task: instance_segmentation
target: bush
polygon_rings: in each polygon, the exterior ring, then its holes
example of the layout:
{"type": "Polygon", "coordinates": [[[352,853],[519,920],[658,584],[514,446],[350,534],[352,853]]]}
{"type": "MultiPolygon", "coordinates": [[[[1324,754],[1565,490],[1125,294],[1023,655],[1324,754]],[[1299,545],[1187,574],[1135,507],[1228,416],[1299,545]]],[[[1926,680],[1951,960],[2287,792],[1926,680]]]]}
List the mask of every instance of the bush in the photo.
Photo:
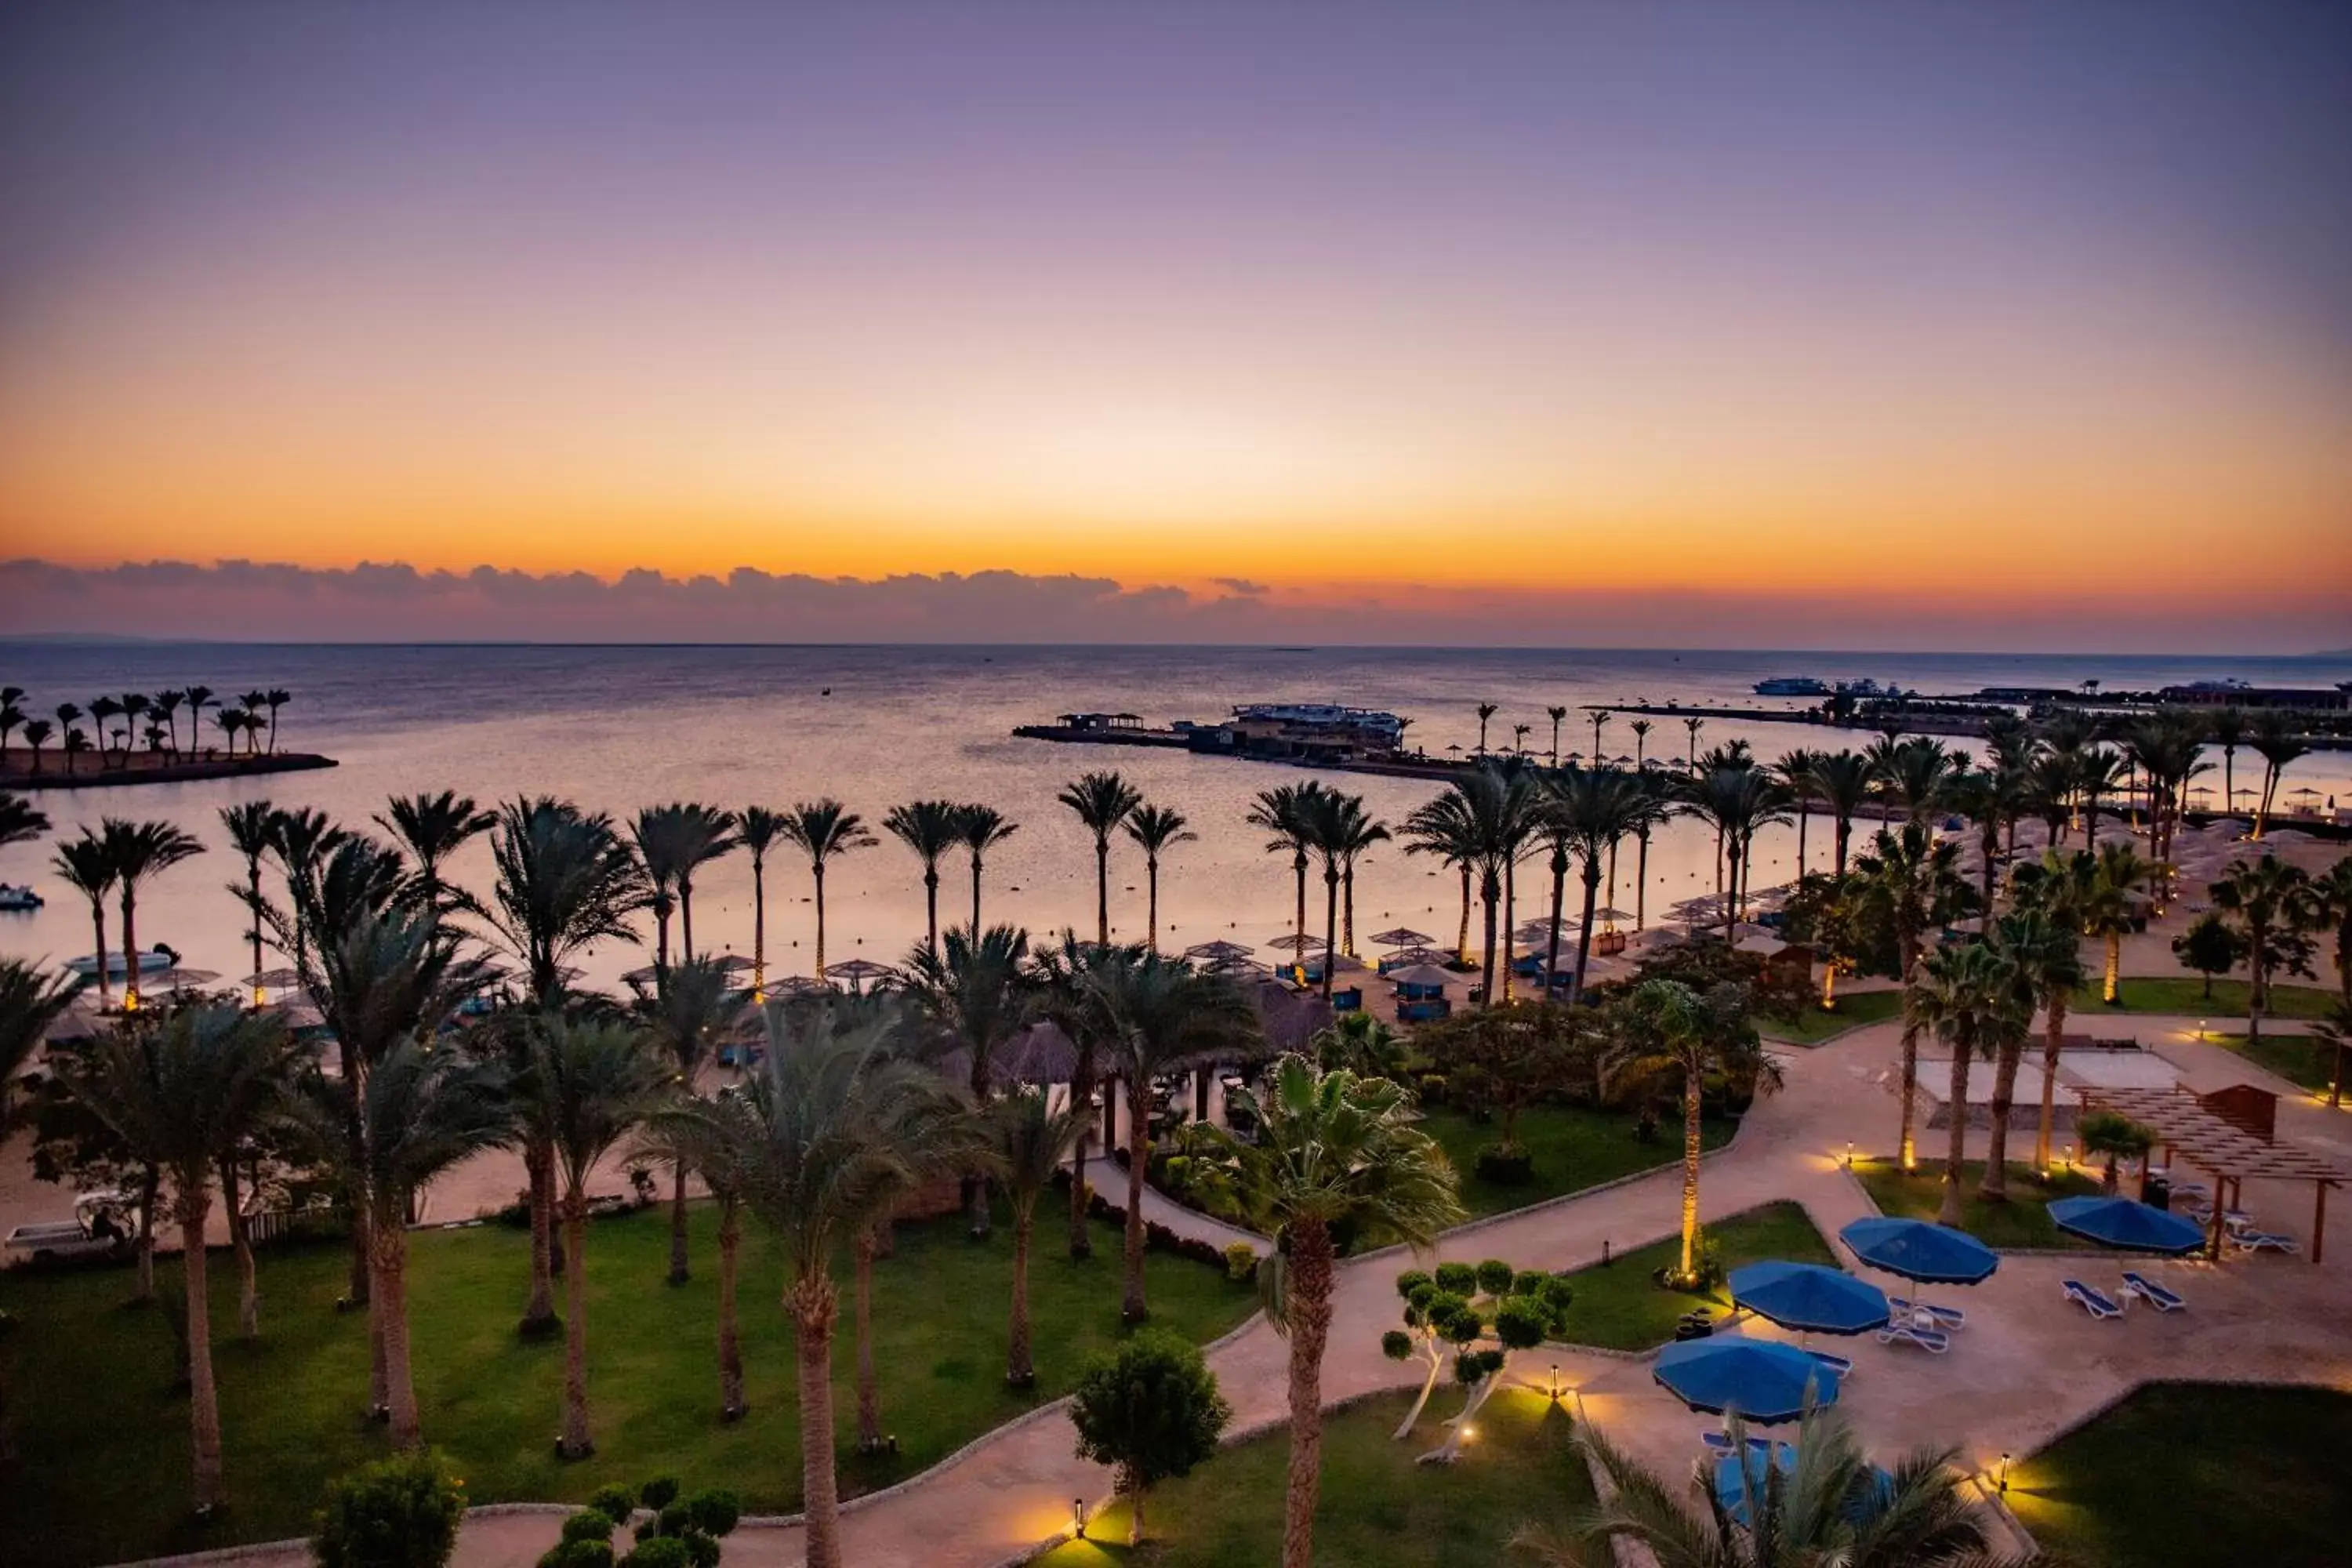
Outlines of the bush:
{"type": "Polygon", "coordinates": [[[643,1506],[658,1513],[667,1508],[679,1494],[681,1489],[680,1482],[674,1477],[660,1477],[645,1482],[639,1491],[638,1500],[643,1506]]]}
{"type": "Polygon", "coordinates": [[[465,1503],[462,1486],[437,1452],[403,1455],[361,1467],[331,1482],[311,1548],[320,1568],[445,1568],[452,1554],[465,1503]]]}
{"type": "Polygon", "coordinates": [[[1478,1179],[1496,1185],[1514,1186],[1525,1185],[1532,1182],[1534,1174],[1532,1155],[1526,1150],[1497,1142],[1482,1145],[1474,1155],[1474,1172],[1478,1179]]]}
{"type": "Polygon", "coordinates": [[[1508,1262],[1498,1259],[1486,1259],[1476,1265],[1476,1276],[1480,1291],[1489,1295],[1500,1295],[1508,1291],[1515,1277],[1515,1271],[1508,1262]]]}
{"type": "Polygon", "coordinates": [[[689,1521],[693,1528],[714,1538],[723,1537],[732,1532],[741,1518],[739,1495],[728,1489],[710,1489],[688,1499],[686,1504],[689,1521]]]}
{"type": "Polygon", "coordinates": [[[616,1524],[612,1517],[599,1510],[591,1508],[568,1515],[562,1525],[560,1538],[562,1542],[568,1543],[577,1541],[599,1541],[608,1542],[616,1524]]]}
{"type": "Polygon", "coordinates": [[[1423,1075],[1419,1081],[1419,1100],[1423,1106],[1441,1107],[1445,1104],[1448,1085],[1446,1076],[1438,1072],[1423,1075]]]}
{"type": "Polygon", "coordinates": [[[1457,1263],[1441,1263],[1435,1271],[1434,1279],[1439,1289],[1450,1294],[1467,1296],[1475,1292],[1477,1283],[1476,1270],[1471,1264],[1457,1263]]]}
{"type": "Polygon", "coordinates": [[[587,1507],[604,1514],[617,1525],[628,1522],[634,1516],[636,1505],[635,1494],[626,1487],[614,1483],[597,1488],[589,1500],[587,1507]]]}
{"type": "Polygon", "coordinates": [[[622,1568],[697,1568],[686,1539],[671,1536],[656,1536],[642,1542],[621,1560],[622,1568]]]}
{"type": "Polygon", "coordinates": [[[1258,1259],[1255,1247],[1248,1243],[1236,1241],[1226,1245],[1223,1251],[1228,1279],[1236,1283],[1247,1283],[1255,1280],[1258,1259]]]}
{"type": "Polygon", "coordinates": [[[560,1543],[538,1559],[537,1568],[614,1568],[614,1557],[609,1541],[577,1541],[560,1543]]]}

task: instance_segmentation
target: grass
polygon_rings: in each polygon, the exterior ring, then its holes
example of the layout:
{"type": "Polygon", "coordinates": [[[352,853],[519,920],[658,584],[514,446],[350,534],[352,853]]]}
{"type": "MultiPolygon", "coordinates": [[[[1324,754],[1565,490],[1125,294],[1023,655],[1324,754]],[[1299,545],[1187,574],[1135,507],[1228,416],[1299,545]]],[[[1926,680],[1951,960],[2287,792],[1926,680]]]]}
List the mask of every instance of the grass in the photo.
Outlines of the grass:
{"type": "MultiPolygon", "coordinates": [[[[1529,1391],[1507,1388],[1490,1398],[1464,1457],[1451,1466],[1415,1466],[1414,1458],[1439,1441],[1438,1423],[1454,1408],[1445,1397],[1433,1398],[1416,1433],[1402,1443],[1391,1439],[1411,1395],[1386,1395],[1347,1408],[1326,1422],[1316,1532],[1317,1561],[1355,1568],[1487,1568],[1514,1560],[1507,1546],[1513,1533],[1529,1523],[1560,1524],[1593,1498],[1588,1472],[1569,1443],[1571,1423],[1565,1411],[1529,1391]]],[[[1116,1503],[1090,1522],[1088,1541],[1068,1542],[1035,1560],[1039,1568],[1224,1568],[1233,1563],[1273,1563],[1280,1559],[1288,1434],[1279,1429],[1223,1451],[1189,1477],[1154,1488],[1147,1506],[1147,1534],[1140,1548],[1126,1547],[1129,1510],[1116,1503]]]]}
{"type": "MultiPolygon", "coordinates": [[[[335,1314],[347,1254],[335,1246],[265,1253],[260,1268],[265,1338],[252,1345],[235,1338],[235,1271],[215,1253],[213,1311],[231,1508],[206,1528],[187,1520],[188,1428],[184,1396],[173,1392],[169,1331],[160,1310],[123,1306],[131,1280],[127,1269],[0,1276],[0,1302],[21,1319],[10,1338],[10,1420],[20,1462],[0,1485],[0,1531],[17,1565],[89,1563],[304,1533],[328,1479],[388,1450],[385,1428],[361,1419],[367,1376],[363,1316],[335,1314]]],[[[473,1500],[584,1500],[597,1485],[663,1474],[739,1489],[748,1512],[787,1512],[800,1506],[801,1475],[792,1334],[778,1302],[782,1260],[755,1226],[747,1228],[740,1300],[751,1415],[731,1427],[717,1420],[715,1213],[695,1206],[692,1282],[666,1286],[667,1213],[658,1210],[592,1225],[587,1249],[593,1458],[565,1465],[551,1453],[561,1411],[562,1341],[521,1343],[513,1332],[526,1283],[526,1236],[503,1226],[415,1236],[411,1249],[412,1338],[426,1439],[453,1456],[473,1500]]],[[[895,1255],[877,1265],[875,1321],[886,1426],[901,1443],[897,1457],[856,1458],[847,1269],[835,1373],[845,1495],[890,1484],[1070,1386],[1084,1357],[1120,1338],[1118,1233],[1098,1226],[1093,1261],[1070,1262],[1049,1218],[1031,1270],[1039,1384],[1024,1394],[1003,1382],[1010,1234],[975,1245],[952,1218],[900,1226],[895,1255]]],[[[1255,1294],[1199,1264],[1153,1253],[1147,1279],[1157,1323],[1193,1340],[1212,1339],[1250,1314],[1255,1294]]],[[[181,1289],[175,1260],[158,1268],[159,1290],[181,1289]]]]}
{"type": "Polygon", "coordinates": [[[1901,1010],[1901,992],[1894,988],[1839,994],[1834,1011],[1825,1011],[1810,1005],[1794,1025],[1781,1019],[1760,1017],[1757,1020],[1759,1031],[1768,1037],[1800,1045],[1816,1045],[1857,1027],[1898,1016],[1901,1010]]]}
{"type": "MultiPolygon", "coordinates": [[[[2119,1002],[2112,1006],[2100,1000],[2101,984],[2096,978],[2075,993],[2069,1011],[2069,1026],[2095,1031],[2096,1016],[2102,1013],[2152,1014],[2198,1017],[2245,1017],[2249,1007],[2249,984],[2243,980],[2216,979],[2208,996],[2202,978],[2182,977],[2143,978],[2126,975],[2119,983],[2119,1002]]],[[[2265,1017],[2315,1019],[2326,1016],[2336,994],[2322,987],[2273,984],[2265,1017]]],[[[2096,967],[2097,955],[2086,948],[2085,963],[2096,967]]]]}
{"type": "MultiPolygon", "coordinates": [[[[1657,1270],[1680,1264],[1679,1237],[1670,1237],[1578,1271],[1570,1279],[1575,1291],[1566,1337],[1573,1342],[1624,1351],[1641,1351],[1670,1341],[1683,1314],[1701,1306],[1729,1310],[1728,1291],[1688,1292],[1662,1288],[1653,1278],[1657,1270]]],[[[1706,1226],[1704,1234],[1715,1243],[1724,1273],[1751,1262],[1775,1259],[1834,1265],[1836,1257],[1799,1204],[1782,1201],[1751,1209],[1706,1226]]]]}
{"type": "Polygon", "coordinates": [[[2257,1040],[2250,1040],[2247,1036],[2204,1034],[2200,1038],[2240,1054],[2256,1065],[2307,1090],[2325,1095],[2336,1071],[2336,1047],[2330,1042],[2308,1035],[2265,1035],[2257,1040]]]}
{"type": "MultiPolygon", "coordinates": [[[[1462,1110],[1443,1106],[1425,1112],[1419,1125],[1440,1143],[1461,1177],[1461,1201],[1474,1218],[1527,1206],[1677,1161],[1680,1157],[1682,1129],[1679,1120],[1662,1123],[1658,1140],[1645,1144],[1634,1138],[1634,1119],[1623,1113],[1574,1106],[1538,1105],[1520,1113],[1515,1129],[1519,1142],[1534,1156],[1533,1180],[1518,1185],[1492,1184],[1475,1174],[1475,1156],[1479,1148],[1500,1140],[1499,1121],[1479,1121],[1462,1110]]],[[[1727,1119],[1710,1119],[1702,1124],[1704,1146],[1716,1148],[1729,1139],[1738,1123],[1727,1119]]]]}
{"type": "MultiPolygon", "coordinates": [[[[2009,1163],[2009,1203],[1987,1203],[1977,1195],[1984,1168],[1982,1161],[1971,1161],[1962,1165],[1963,1217],[1959,1227],[1996,1248],[2061,1248],[2086,1245],[2058,1230],[2048,1215],[2047,1199],[2098,1193],[2099,1180],[2077,1171],[2058,1170],[2046,1184],[2035,1179],[2030,1163],[2009,1163]]],[[[1875,1205],[1886,1215],[1936,1221],[1940,1215],[1945,1162],[1920,1161],[1915,1170],[1906,1174],[1892,1160],[1857,1160],[1853,1172],[1875,1205]]]]}
{"type": "Polygon", "coordinates": [[[2256,1563],[2287,1568],[2342,1563],[2352,1534],[2352,1487],[2344,1483],[2343,1457],[2352,1447],[2352,1394],[2326,1388],[2244,1386],[2171,1383],[2146,1385],[2109,1412],[2012,1468],[2007,1501],[2043,1546],[2053,1568],[2132,1568],[2157,1563],[2171,1568],[2230,1568],[2256,1563]]]}

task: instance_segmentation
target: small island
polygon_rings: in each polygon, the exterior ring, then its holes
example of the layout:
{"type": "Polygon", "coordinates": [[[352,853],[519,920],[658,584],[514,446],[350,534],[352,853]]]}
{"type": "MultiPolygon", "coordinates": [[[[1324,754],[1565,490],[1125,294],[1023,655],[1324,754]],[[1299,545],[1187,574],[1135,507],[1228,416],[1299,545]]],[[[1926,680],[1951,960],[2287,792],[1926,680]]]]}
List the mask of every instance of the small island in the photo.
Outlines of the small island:
{"type": "Polygon", "coordinates": [[[284,689],[249,691],[231,700],[200,685],[150,693],[131,692],[94,696],[86,706],[68,700],[37,714],[24,688],[0,685],[0,785],[19,790],[86,788],[178,782],[334,767],[336,759],[308,752],[282,751],[278,747],[278,712],[294,700],[284,689]],[[207,712],[219,743],[199,745],[207,712]]]}

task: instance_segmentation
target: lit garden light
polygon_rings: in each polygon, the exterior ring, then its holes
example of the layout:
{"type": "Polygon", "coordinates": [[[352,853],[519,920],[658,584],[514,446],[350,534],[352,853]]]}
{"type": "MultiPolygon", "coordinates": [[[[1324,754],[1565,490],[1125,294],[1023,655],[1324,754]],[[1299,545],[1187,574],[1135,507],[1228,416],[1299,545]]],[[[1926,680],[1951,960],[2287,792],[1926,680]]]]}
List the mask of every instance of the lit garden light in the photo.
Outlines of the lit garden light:
{"type": "Polygon", "coordinates": [[[2000,1455],[1997,1485],[1997,1491],[2005,1496],[2009,1489],[2009,1474],[2011,1459],[2011,1453],[2004,1451],[2000,1455]]]}
{"type": "Polygon", "coordinates": [[[1073,1498],[1073,1514],[1072,1535],[1075,1540],[1087,1540],[1084,1500],[1083,1496],[1073,1498]]]}

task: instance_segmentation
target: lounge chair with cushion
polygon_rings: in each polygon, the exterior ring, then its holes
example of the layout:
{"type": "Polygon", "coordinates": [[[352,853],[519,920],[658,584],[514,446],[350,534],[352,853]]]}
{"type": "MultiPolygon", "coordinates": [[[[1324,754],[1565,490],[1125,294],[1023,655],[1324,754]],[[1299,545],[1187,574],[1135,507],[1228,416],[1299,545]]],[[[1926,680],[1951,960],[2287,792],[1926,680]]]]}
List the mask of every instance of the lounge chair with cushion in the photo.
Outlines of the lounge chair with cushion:
{"type": "Polygon", "coordinates": [[[1852,1376],[1854,1371],[1854,1363],[1850,1359],[1827,1352],[1816,1350],[1810,1350],[1806,1352],[1818,1363],[1835,1374],[1842,1380],[1852,1376]]]}
{"type": "Polygon", "coordinates": [[[2067,1300],[2080,1306],[2095,1320],[2120,1319],[2124,1312],[2124,1307],[2095,1289],[2079,1280],[2068,1279],[2062,1282],[2062,1288],[2067,1300]]]}
{"type": "Polygon", "coordinates": [[[2126,1270],[2123,1275],[2122,1295],[2136,1296],[2160,1311],[2168,1313],[2185,1309],[2187,1302],[2179,1294],[2135,1271],[2126,1270]]]}
{"type": "Polygon", "coordinates": [[[1940,1356],[1948,1351],[1950,1342],[1948,1335],[1937,1330],[1924,1328],[1908,1321],[1891,1321],[1888,1326],[1877,1331],[1876,1338],[1880,1344],[1906,1343],[1940,1356]]]}
{"type": "Polygon", "coordinates": [[[1889,1296],[1888,1304],[1891,1311],[1897,1317],[1911,1317],[1920,1327],[1931,1328],[1946,1332],[1957,1332],[1965,1328],[1966,1317],[1963,1310],[1889,1296]],[[1920,1321],[1922,1313],[1927,1321],[1920,1321]]]}
{"type": "Polygon", "coordinates": [[[2285,1234],[2260,1231],[2250,1227],[2232,1231],[2229,1237],[2231,1246],[2240,1251],[2250,1254],[2268,1250],[2289,1255],[2299,1254],[2299,1242],[2285,1234]]]}

